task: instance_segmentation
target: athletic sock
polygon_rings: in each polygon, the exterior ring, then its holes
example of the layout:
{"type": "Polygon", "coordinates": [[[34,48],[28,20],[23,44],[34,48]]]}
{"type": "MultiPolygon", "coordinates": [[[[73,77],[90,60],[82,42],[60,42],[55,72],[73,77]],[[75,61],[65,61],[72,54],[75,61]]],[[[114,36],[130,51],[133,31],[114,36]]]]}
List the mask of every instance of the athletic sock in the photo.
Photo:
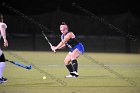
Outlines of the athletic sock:
{"type": "Polygon", "coordinates": [[[66,66],[69,71],[69,72],[73,72],[73,67],[71,63],[70,63],[67,65],[66,66]]]}
{"type": "Polygon", "coordinates": [[[3,70],[5,66],[5,62],[0,62],[0,78],[2,78],[3,72],[3,70]]]}
{"type": "Polygon", "coordinates": [[[76,71],[77,73],[78,68],[78,64],[77,60],[72,60],[73,70],[74,71],[76,71]]]}

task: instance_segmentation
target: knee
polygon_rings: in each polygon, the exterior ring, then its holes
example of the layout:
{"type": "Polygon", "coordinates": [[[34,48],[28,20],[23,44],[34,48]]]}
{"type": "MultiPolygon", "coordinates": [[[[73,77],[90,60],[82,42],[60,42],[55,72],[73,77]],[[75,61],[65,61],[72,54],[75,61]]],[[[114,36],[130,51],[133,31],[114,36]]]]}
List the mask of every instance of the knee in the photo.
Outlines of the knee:
{"type": "Polygon", "coordinates": [[[67,60],[64,60],[64,64],[67,65],[71,62],[67,60]]]}

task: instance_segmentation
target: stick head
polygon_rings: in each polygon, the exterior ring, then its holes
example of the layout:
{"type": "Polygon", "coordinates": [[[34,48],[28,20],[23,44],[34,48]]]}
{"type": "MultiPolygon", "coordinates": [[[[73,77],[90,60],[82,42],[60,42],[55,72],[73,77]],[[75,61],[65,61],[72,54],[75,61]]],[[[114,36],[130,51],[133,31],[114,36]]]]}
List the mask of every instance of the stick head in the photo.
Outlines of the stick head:
{"type": "Polygon", "coordinates": [[[32,65],[30,65],[26,67],[26,69],[31,70],[32,69],[32,65]]]}

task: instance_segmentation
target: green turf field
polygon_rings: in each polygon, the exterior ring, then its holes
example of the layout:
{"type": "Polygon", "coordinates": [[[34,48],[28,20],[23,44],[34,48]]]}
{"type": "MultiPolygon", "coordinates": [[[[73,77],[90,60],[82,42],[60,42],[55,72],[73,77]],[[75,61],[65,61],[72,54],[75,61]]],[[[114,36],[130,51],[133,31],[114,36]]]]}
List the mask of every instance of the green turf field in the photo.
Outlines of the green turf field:
{"type": "Polygon", "coordinates": [[[66,53],[64,52],[57,52],[56,54],[51,52],[40,52],[24,51],[26,52],[20,51],[4,51],[6,57],[11,60],[17,61],[26,65],[31,64],[34,66],[31,70],[27,70],[23,68],[19,67],[7,62],[7,64],[4,71],[4,76],[8,78],[8,82],[4,83],[0,85],[0,93],[140,93],[140,54],[129,54],[109,53],[86,53],[83,55],[78,59],[79,63],[79,77],[77,78],[65,78],[65,75],[69,74],[66,68],[63,63],[63,59],[65,58],[66,53]],[[47,78],[43,80],[42,77],[44,76],[48,77],[47,78]]]}

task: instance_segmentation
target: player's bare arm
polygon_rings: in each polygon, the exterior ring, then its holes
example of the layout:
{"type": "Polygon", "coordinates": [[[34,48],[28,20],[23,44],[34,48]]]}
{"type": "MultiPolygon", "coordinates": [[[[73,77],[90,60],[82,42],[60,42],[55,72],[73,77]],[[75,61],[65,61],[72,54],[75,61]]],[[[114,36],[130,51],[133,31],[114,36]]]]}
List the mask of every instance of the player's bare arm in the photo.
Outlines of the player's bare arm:
{"type": "Polygon", "coordinates": [[[69,32],[61,42],[55,47],[54,46],[54,50],[60,49],[64,44],[65,46],[65,44],[71,37],[72,39],[74,34],[71,32],[69,32]]]}
{"type": "Polygon", "coordinates": [[[6,28],[4,25],[1,25],[0,29],[1,28],[0,30],[2,37],[4,41],[4,47],[8,47],[8,42],[6,38],[6,30],[5,32],[6,28]]]}
{"type": "Polygon", "coordinates": [[[55,48],[56,49],[58,49],[66,43],[69,39],[73,37],[73,33],[71,32],[69,32],[65,37],[55,48]]]}
{"type": "Polygon", "coordinates": [[[64,44],[59,48],[57,49],[63,49],[67,46],[64,44]]]}

